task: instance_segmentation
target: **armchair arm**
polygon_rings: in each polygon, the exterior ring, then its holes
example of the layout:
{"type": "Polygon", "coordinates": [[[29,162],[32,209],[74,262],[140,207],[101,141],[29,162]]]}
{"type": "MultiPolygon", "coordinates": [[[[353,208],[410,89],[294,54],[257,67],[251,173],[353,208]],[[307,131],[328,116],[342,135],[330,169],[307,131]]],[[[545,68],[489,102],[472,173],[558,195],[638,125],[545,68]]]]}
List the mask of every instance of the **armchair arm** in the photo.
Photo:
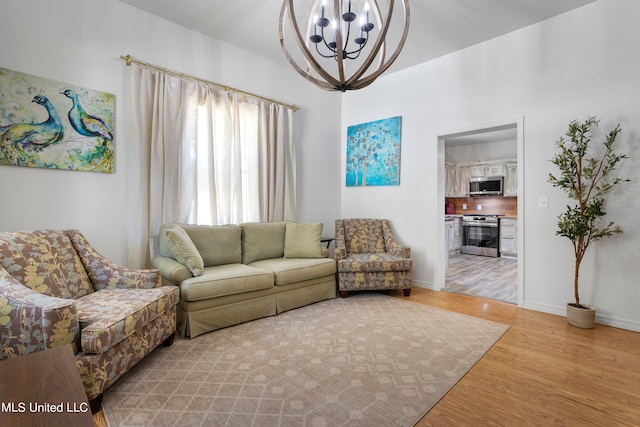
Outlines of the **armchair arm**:
{"type": "Polygon", "coordinates": [[[14,279],[7,271],[0,267],[0,360],[19,356],[34,352],[67,344],[71,344],[75,353],[77,351],[80,331],[76,308],[73,300],[52,297],[32,290],[14,279]]]}
{"type": "Polygon", "coordinates": [[[336,261],[347,258],[347,254],[345,240],[344,220],[335,220],[335,242],[334,257],[336,261]]]}
{"type": "Polygon", "coordinates": [[[411,252],[410,247],[404,246],[397,242],[393,234],[388,220],[382,220],[383,235],[385,243],[386,251],[391,254],[397,256],[405,258],[411,258],[411,252]]]}
{"type": "Polygon", "coordinates": [[[126,288],[154,288],[162,286],[162,282],[160,272],[155,269],[133,269],[118,265],[112,262],[101,255],[93,248],[79,231],[75,230],[65,230],[78,254],[93,285],[94,289],[98,290],[103,289],[126,288]]]}

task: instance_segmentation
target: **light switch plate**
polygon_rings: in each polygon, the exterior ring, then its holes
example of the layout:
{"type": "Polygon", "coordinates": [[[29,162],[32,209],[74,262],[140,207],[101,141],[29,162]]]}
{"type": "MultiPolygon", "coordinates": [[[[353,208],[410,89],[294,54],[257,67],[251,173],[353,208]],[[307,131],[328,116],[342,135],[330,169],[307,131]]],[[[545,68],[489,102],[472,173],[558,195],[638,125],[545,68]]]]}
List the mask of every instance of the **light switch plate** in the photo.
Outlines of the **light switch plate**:
{"type": "Polygon", "coordinates": [[[548,196],[540,196],[539,199],[539,208],[548,208],[549,206],[549,200],[548,196]]]}

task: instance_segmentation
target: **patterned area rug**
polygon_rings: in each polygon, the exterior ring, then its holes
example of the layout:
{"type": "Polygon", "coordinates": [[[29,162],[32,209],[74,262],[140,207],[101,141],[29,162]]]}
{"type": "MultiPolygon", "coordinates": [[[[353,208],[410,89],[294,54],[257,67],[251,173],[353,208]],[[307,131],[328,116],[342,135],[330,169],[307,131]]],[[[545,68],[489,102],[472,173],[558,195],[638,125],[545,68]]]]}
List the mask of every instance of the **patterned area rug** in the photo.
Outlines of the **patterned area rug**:
{"type": "Polygon", "coordinates": [[[318,303],[271,317],[212,332],[190,340],[177,337],[172,347],[157,349],[104,394],[103,408],[108,426],[412,426],[458,381],[507,330],[507,326],[375,293],[363,293],[318,303]]]}

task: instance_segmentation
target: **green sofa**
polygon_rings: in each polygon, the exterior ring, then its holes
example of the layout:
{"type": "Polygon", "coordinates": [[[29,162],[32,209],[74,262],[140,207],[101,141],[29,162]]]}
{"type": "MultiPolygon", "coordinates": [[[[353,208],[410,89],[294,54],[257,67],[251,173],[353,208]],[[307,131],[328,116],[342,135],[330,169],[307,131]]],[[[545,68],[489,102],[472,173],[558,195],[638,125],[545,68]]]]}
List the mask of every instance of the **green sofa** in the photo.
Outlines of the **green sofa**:
{"type": "Polygon", "coordinates": [[[276,314],[316,302],[336,297],[336,262],[328,257],[328,250],[320,245],[322,223],[272,222],[214,226],[175,224],[164,224],[155,240],[152,265],[160,271],[165,285],[172,284],[180,287],[180,300],[177,307],[177,328],[184,337],[194,337],[207,332],[248,321],[276,314]]]}

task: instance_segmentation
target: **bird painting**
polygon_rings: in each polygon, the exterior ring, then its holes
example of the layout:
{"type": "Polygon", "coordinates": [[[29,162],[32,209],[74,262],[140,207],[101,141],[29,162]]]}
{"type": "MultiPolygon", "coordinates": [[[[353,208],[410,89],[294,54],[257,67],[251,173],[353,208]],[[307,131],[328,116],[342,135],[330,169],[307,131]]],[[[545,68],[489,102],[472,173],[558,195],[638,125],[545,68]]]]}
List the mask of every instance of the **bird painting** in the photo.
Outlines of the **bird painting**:
{"type": "Polygon", "coordinates": [[[48,119],[41,123],[18,123],[0,127],[0,146],[5,147],[11,145],[16,148],[41,150],[61,140],[64,135],[63,126],[56,109],[47,97],[43,95],[36,95],[32,101],[46,108],[48,115],[48,119]]]}
{"type": "Polygon", "coordinates": [[[105,146],[108,141],[113,141],[113,136],[109,127],[105,121],[99,117],[91,115],[85,111],[81,104],[80,104],[78,95],[75,91],[68,89],[60,93],[72,100],[72,106],[68,113],[69,122],[78,134],[89,137],[94,137],[102,139],[102,145],[105,146]]]}

